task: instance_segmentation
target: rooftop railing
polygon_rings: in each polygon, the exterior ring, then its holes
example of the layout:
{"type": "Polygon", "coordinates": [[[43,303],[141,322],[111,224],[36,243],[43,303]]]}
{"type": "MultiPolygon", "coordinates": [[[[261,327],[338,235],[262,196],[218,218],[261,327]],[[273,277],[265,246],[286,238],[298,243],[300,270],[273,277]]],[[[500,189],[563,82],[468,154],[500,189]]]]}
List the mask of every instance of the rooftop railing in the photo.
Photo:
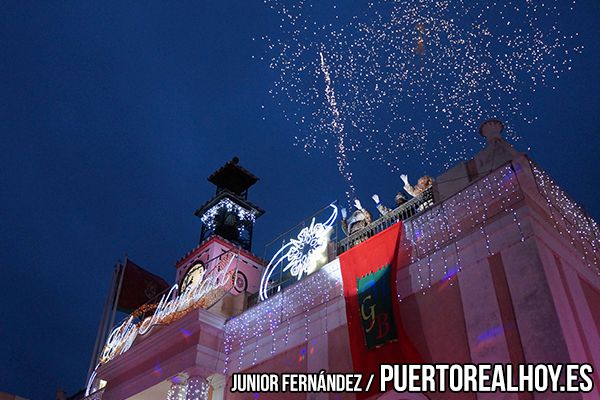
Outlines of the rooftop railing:
{"type": "MultiPolygon", "coordinates": [[[[434,204],[432,187],[430,187],[421,194],[387,213],[364,228],[343,239],[338,239],[338,233],[339,222],[335,225],[327,251],[328,261],[332,260],[340,254],[400,221],[408,219],[420,214],[434,204]]],[[[267,291],[268,296],[271,296],[291,285],[295,284],[298,280],[298,278],[288,273],[284,274],[280,270],[279,273],[274,275],[267,291]]],[[[271,244],[281,241],[282,245],[286,243],[299,229],[309,224],[313,217],[322,213],[330,207],[328,206],[319,211],[309,218],[303,221],[270,243],[271,244]]],[[[249,296],[247,306],[249,308],[255,305],[259,302],[258,292],[249,296]]]]}
{"type": "Polygon", "coordinates": [[[351,248],[390,227],[399,221],[406,220],[415,216],[432,206],[434,202],[433,195],[433,188],[430,187],[418,196],[413,198],[400,206],[384,215],[359,231],[352,234],[337,242],[337,255],[341,254],[351,248]]]}

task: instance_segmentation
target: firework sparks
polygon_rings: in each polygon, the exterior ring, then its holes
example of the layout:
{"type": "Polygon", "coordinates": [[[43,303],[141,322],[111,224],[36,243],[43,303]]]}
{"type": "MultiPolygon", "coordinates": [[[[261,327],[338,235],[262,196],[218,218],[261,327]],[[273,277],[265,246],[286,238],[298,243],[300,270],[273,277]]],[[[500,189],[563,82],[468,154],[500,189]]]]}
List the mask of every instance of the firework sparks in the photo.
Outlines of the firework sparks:
{"type": "Polygon", "coordinates": [[[434,164],[448,166],[463,159],[479,145],[473,133],[482,121],[491,117],[501,118],[507,125],[507,136],[513,140],[519,139],[512,128],[533,122],[538,118],[530,112],[536,89],[542,86],[552,86],[563,73],[571,68],[572,56],[582,50],[575,45],[576,35],[563,34],[556,23],[560,16],[571,11],[574,4],[559,1],[511,0],[477,4],[458,0],[418,0],[374,1],[353,10],[345,3],[294,1],[267,0],[266,4],[281,18],[279,34],[263,38],[268,46],[266,58],[278,77],[270,92],[278,100],[286,117],[298,125],[297,143],[306,151],[336,151],[339,171],[354,192],[350,164],[363,152],[396,172],[418,162],[426,167],[434,164]]]}
{"type": "Polygon", "coordinates": [[[327,65],[322,50],[319,54],[320,58],[320,67],[324,77],[326,86],[325,89],[325,96],[333,118],[331,122],[331,128],[337,139],[337,160],[338,170],[348,183],[349,189],[346,193],[348,202],[354,195],[354,186],[352,180],[352,174],[349,169],[349,166],[347,162],[347,157],[345,143],[345,136],[344,127],[340,117],[340,113],[336,102],[335,93],[330,76],[329,69],[327,65]]]}

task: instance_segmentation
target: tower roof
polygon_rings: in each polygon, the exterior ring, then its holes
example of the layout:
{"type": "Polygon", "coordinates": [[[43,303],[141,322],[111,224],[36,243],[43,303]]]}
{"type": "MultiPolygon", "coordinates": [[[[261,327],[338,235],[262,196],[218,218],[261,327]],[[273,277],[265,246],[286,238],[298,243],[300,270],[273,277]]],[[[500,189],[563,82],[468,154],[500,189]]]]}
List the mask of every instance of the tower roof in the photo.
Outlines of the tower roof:
{"type": "Polygon", "coordinates": [[[226,189],[238,195],[242,193],[257,182],[259,178],[241,166],[239,164],[239,158],[234,156],[231,160],[214,172],[208,177],[208,181],[214,184],[219,189],[226,189]]]}

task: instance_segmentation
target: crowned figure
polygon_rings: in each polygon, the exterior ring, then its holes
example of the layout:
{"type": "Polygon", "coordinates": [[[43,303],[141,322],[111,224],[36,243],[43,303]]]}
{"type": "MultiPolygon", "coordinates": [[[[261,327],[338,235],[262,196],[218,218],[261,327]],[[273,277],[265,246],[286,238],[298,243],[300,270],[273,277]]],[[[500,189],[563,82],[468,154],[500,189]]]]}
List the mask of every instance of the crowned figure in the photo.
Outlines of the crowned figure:
{"type": "Polygon", "coordinates": [[[417,197],[431,187],[433,183],[433,179],[429,176],[425,175],[419,178],[418,183],[414,186],[410,185],[408,177],[405,173],[400,176],[404,184],[403,189],[409,194],[413,197],[417,197]]]}
{"type": "MultiPolygon", "coordinates": [[[[381,204],[379,196],[375,193],[372,197],[373,200],[376,204],[376,206],[381,215],[383,216],[387,214],[393,210],[389,209],[386,205],[381,204]]],[[[407,201],[403,194],[399,191],[395,197],[396,208],[399,207],[407,201]]]]}
{"type": "Polygon", "coordinates": [[[356,209],[348,219],[347,216],[347,210],[344,208],[341,209],[342,219],[342,228],[348,237],[349,236],[356,232],[357,232],[366,227],[372,222],[372,218],[371,214],[367,210],[362,207],[361,202],[357,199],[354,200],[354,205],[356,209]]]}

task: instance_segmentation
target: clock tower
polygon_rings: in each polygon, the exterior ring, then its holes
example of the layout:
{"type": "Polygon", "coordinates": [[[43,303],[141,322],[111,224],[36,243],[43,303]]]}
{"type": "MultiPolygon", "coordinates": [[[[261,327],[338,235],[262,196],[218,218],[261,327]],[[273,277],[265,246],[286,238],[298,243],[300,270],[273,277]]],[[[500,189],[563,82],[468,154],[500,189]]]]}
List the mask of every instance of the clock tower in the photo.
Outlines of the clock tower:
{"type": "Polygon", "coordinates": [[[248,201],[248,189],[258,181],[257,177],[239,165],[239,159],[235,157],[208,177],[208,181],[216,185],[216,193],[211,199],[196,210],[195,215],[201,218],[202,222],[200,243],[213,235],[217,235],[229,241],[246,250],[251,251],[253,225],[256,219],[265,212],[260,208],[248,201]]]}
{"type": "Polygon", "coordinates": [[[220,309],[222,314],[233,315],[245,309],[247,297],[258,292],[261,276],[265,262],[251,252],[252,238],[254,222],[265,212],[248,200],[248,189],[258,181],[258,177],[239,165],[239,158],[235,157],[210,175],[207,180],[217,187],[214,196],[196,210],[194,214],[201,219],[201,227],[199,244],[176,263],[177,273],[177,280],[183,288],[205,272],[208,277],[211,270],[221,264],[230,256],[235,256],[231,267],[236,268],[232,295],[225,299],[220,309]]]}

